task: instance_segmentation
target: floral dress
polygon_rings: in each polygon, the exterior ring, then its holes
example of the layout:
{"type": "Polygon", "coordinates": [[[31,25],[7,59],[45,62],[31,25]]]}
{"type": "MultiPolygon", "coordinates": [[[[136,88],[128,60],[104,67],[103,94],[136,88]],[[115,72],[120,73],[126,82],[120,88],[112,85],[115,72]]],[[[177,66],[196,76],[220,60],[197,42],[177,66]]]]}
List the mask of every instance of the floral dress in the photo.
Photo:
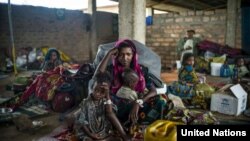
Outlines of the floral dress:
{"type": "Polygon", "coordinates": [[[199,82],[198,76],[196,75],[195,71],[192,67],[188,66],[187,66],[180,68],[179,76],[179,80],[175,82],[173,82],[173,84],[168,87],[168,92],[177,96],[181,97],[183,99],[190,99],[195,95],[194,86],[196,84],[199,82]],[[187,85],[190,84],[192,85],[187,85]]]}
{"type": "Polygon", "coordinates": [[[92,96],[90,96],[85,99],[84,99],[80,105],[81,111],[79,117],[77,121],[77,124],[80,125],[78,129],[77,130],[77,136],[81,139],[85,140],[90,139],[80,128],[81,128],[81,125],[86,125],[89,129],[91,133],[99,134],[101,138],[105,138],[108,137],[110,132],[112,128],[112,126],[108,119],[107,119],[105,110],[104,99],[97,101],[99,102],[94,102],[91,97],[92,96]]]}

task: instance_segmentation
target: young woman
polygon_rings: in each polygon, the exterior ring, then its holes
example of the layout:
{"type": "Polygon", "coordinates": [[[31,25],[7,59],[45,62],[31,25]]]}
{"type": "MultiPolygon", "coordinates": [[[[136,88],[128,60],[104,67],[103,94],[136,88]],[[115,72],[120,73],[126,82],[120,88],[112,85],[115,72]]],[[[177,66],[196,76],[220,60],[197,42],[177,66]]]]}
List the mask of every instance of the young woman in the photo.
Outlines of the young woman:
{"type": "Polygon", "coordinates": [[[52,70],[57,67],[62,65],[62,63],[59,52],[55,49],[54,48],[50,48],[45,56],[45,60],[42,68],[43,71],[48,71],[52,70]]]}
{"type": "Polygon", "coordinates": [[[121,40],[115,43],[115,47],[108,52],[100,63],[95,72],[105,72],[107,69],[111,73],[112,77],[111,90],[111,99],[118,109],[117,114],[119,120],[123,123],[127,121],[131,121],[133,123],[141,122],[150,123],[161,117],[159,116],[167,110],[166,99],[166,95],[157,95],[155,86],[150,79],[148,73],[148,69],[138,63],[138,56],[135,44],[130,40],[121,40]],[[140,94],[143,94],[141,98],[131,102],[130,100],[122,98],[116,96],[117,91],[122,87],[123,83],[122,78],[122,74],[126,68],[129,68],[136,72],[139,79],[135,87],[135,91],[140,94]],[[108,62],[112,59],[112,65],[108,66],[108,62]],[[144,93],[146,87],[148,91],[145,95],[144,93]]]}

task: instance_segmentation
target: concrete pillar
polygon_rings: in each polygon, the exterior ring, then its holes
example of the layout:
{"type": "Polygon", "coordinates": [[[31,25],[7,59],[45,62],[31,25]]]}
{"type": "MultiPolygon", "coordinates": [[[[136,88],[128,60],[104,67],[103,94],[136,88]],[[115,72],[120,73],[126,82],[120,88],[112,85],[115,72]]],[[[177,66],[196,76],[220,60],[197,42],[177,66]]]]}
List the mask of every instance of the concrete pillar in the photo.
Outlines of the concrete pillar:
{"type": "Polygon", "coordinates": [[[226,44],[232,47],[235,47],[236,46],[235,42],[236,44],[236,30],[237,16],[237,12],[238,0],[227,0],[227,15],[226,32],[226,44]]]}
{"type": "Polygon", "coordinates": [[[250,23],[250,1],[242,1],[241,6],[241,19],[242,17],[241,26],[241,30],[242,44],[242,48],[245,53],[250,54],[250,42],[249,38],[250,32],[250,25],[249,27],[250,23]]]}
{"type": "Polygon", "coordinates": [[[96,0],[88,0],[88,14],[90,14],[90,23],[89,40],[89,53],[90,61],[93,61],[96,55],[97,51],[97,37],[96,20],[96,0]]]}
{"type": "Polygon", "coordinates": [[[121,39],[125,38],[132,39],[136,40],[144,44],[145,44],[146,24],[146,0],[119,0],[119,38],[121,39]]]}

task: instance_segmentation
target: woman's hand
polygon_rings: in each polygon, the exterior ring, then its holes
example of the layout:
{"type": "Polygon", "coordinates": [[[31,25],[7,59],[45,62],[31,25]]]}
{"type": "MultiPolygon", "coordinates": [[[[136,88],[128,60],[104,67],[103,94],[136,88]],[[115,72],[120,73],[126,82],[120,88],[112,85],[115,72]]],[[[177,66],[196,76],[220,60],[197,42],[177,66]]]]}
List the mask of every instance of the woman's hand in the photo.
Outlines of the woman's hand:
{"type": "Polygon", "coordinates": [[[113,49],[112,47],[111,51],[110,49],[108,53],[110,53],[108,54],[116,57],[118,54],[118,49],[114,47],[113,49]]]}
{"type": "Polygon", "coordinates": [[[129,117],[132,122],[132,123],[136,123],[138,119],[138,115],[139,107],[140,107],[138,103],[134,103],[134,104],[130,113],[129,117]]]}

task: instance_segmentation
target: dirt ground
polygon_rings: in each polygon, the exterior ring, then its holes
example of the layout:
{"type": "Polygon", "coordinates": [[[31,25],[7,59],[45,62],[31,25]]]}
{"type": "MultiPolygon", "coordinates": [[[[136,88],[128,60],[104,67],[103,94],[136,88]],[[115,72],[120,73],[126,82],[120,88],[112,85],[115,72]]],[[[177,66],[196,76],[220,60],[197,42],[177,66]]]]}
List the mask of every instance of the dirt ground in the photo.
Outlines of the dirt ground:
{"type": "Polygon", "coordinates": [[[57,114],[51,114],[45,117],[35,119],[37,120],[40,120],[44,122],[46,125],[43,127],[39,128],[34,131],[31,131],[34,133],[26,132],[22,132],[17,130],[15,126],[11,123],[5,123],[0,125],[0,140],[5,141],[34,141],[40,138],[49,134],[55,129],[60,126],[60,124],[59,119],[58,121],[59,115],[57,114]]]}
{"type": "MultiPolygon", "coordinates": [[[[33,132],[34,133],[26,132],[22,132],[17,130],[15,126],[12,122],[4,123],[0,123],[0,140],[3,141],[34,141],[48,134],[49,134],[55,129],[60,126],[59,118],[59,114],[57,113],[49,113],[49,114],[42,117],[38,117],[34,119],[30,119],[32,120],[36,120],[43,121],[46,125],[31,132],[33,132]]],[[[12,95],[14,95],[15,94],[11,91],[6,91],[6,85],[11,84],[13,81],[15,77],[15,75],[11,74],[9,74],[9,77],[4,79],[1,79],[0,82],[0,95],[4,97],[12,95]]],[[[17,75],[29,75],[33,72],[21,72],[21,73],[17,75]]]]}

